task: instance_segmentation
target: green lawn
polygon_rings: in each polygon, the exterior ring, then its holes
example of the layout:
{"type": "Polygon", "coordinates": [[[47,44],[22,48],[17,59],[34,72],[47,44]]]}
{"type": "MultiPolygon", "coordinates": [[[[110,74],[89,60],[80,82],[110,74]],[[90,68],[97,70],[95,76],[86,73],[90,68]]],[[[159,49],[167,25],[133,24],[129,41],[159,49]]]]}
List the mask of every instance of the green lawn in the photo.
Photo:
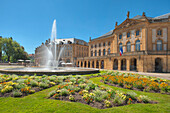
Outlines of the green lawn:
{"type": "MultiPolygon", "coordinates": [[[[145,113],[155,112],[153,113],[159,112],[161,113],[166,112],[166,113],[170,112],[170,95],[161,94],[157,93],[149,93],[137,91],[133,91],[140,95],[146,95],[151,98],[151,99],[160,102],[157,104],[135,104],[117,107],[114,107],[106,109],[100,109],[94,108],[84,104],[73,102],[66,102],[64,101],[47,99],[45,98],[50,91],[54,90],[57,86],[55,86],[48,89],[38,92],[34,94],[29,95],[22,98],[15,98],[9,97],[5,98],[0,97],[0,112],[3,113],[7,113],[12,112],[17,113],[26,112],[35,112],[39,113],[41,112],[45,113],[50,112],[56,112],[65,113],[76,112],[80,113],[87,112],[91,113],[96,112],[103,112],[105,113],[110,112],[117,113],[124,112],[128,112],[132,113],[133,112],[143,113],[147,112],[145,113]]],[[[110,87],[114,89],[116,89],[124,91],[131,91],[129,90],[106,85],[100,82],[101,77],[96,77],[98,78],[91,78],[90,80],[94,81],[94,83],[110,87]]]]}

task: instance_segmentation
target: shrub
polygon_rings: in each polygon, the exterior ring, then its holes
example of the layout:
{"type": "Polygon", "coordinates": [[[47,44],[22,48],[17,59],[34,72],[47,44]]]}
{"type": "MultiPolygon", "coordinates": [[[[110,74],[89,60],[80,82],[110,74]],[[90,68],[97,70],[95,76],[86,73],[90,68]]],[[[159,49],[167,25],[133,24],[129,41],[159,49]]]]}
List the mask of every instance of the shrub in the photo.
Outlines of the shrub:
{"type": "Polygon", "coordinates": [[[29,93],[30,91],[30,87],[24,87],[26,88],[22,88],[21,91],[21,92],[25,93],[29,93]]]}
{"type": "Polygon", "coordinates": [[[30,90],[29,93],[31,94],[35,93],[35,90],[30,90]]]}
{"type": "Polygon", "coordinates": [[[94,90],[93,92],[95,95],[94,100],[95,98],[95,101],[101,102],[102,100],[107,98],[108,97],[108,93],[105,91],[98,90],[94,90]]]}
{"type": "Polygon", "coordinates": [[[136,100],[136,98],[137,94],[134,92],[127,92],[127,93],[131,99],[136,100]]]}
{"type": "Polygon", "coordinates": [[[22,93],[18,90],[14,90],[12,93],[14,97],[21,97],[22,95],[22,93]]]}
{"type": "Polygon", "coordinates": [[[38,82],[34,80],[31,80],[30,83],[31,86],[34,87],[38,86],[38,82]]]}
{"type": "Polygon", "coordinates": [[[80,88],[78,87],[76,87],[74,88],[76,92],[79,92],[80,90],[80,88]]]}
{"type": "Polygon", "coordinates": [[[52,76],[50,76],[49,79],[51,82],[55,82],[56,81],[56,77],[52,76]]]}
{"type": "Polygon", "coordinates": [[[75,99],[73,95],[70,95],[69,98],[69,100],[74,101],[75,99]]]}
{"type": "Polygon", "coordinates": [[[52,97],[55,93],[56,95],[56,91],[54,90],[52,91],[48,94],[48,97],[52,97]]]}
{"type": "Polygon", "coordinates": [[[23,83],[19,83],[21,84],[16,84],[13,86],[17,89],[21,89],[26,87],[27,86],[23,83]]]}
{"type": "Polygon", "coordinates": [[[122,105],[125,101],[124,99],[117,95],[116,95],[113,101],[114,104],[122,105]]]}
{"type": "Polygon", "coordinates": [[[4,87],[1,91],[1,93],[7,93],[12,91],[13,89],[13,87],[12,86],[8,86],[8,85],[4,87]]]}
{"type": "Polygon", "coordinates": [[[151,90],[153,90],[158,91],[159,89],[159,84],[155,82],[152,82],[149,86],[151,90]]]}
{"type": "Polygon", "coordinates": [[[144,95],[140,95],[138,98],[138,99],[140,102],[149,103],[151,101],[148,97],[144,95]]]}
{"type": "Polygon", "coordinates": [[[41,82],[40,82],[39,86],[41,87],[39,88],[44,88],[44,89],[49,87],[49,84],[41,82]]]}
{"type": "Polygon", "coordinates": [[[163,81],[160,85],[161,90],[167,92],[168,92],[168,84],[164,82],[163,81]]]}
{"type": "Polygon", "coordinates": [[[111,105],[110,101],[106,100],[104,102],[106,107],[111,107],[111,105]]]}
{"type": "Polygon", "coordinates": [[[66,89],[61,89],[60,95],[63,96],[67,96],[69,93],[70,92],[66,89]]]}
{"type": "Polygon", "coordinates": [[[53,86],[55,85],[55,82],[50,82],[49,84],[53,86]]]}

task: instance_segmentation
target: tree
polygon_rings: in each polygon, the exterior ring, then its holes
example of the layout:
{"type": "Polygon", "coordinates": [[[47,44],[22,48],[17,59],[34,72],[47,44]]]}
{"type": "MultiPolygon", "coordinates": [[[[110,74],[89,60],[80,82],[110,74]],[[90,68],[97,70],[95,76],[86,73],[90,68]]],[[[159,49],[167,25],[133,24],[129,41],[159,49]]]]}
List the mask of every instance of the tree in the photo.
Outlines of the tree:
{"type": "Polygon", "coordinates": [[[17,62],[18,59],[23,59],[24,60],[28,59],[28,55],[27,52],[24,51],[24,47],[20,46],[20,44],[15,41],[14,42],[12,38],[2,38],[1,44],[2,50],[5,56],[6,55],[8,59],[8,63],[9,61],[13,62],[17,62]]]}

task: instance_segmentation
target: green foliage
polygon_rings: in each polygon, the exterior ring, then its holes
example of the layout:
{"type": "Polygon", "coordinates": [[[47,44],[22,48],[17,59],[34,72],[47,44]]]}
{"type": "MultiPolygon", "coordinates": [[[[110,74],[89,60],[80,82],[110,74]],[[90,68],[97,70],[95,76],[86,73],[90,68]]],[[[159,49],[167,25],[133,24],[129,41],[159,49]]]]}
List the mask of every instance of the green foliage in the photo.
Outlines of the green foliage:
{"type": "Polygon", "coordinates": [[[39,86],[44,89],[49,87],[49,84],[42,82],[40,82],[39,86]]]}
{"type": "Polygon", "coordinates": [[[13,88],[12,86],[8,86],[8,85],[4,87],[1,91],[1,93],[5,93],[10,92],[14,89],[13,88]]]}
{"type": "Polygon", "coordinates": [[[61,89],[60,95],[65,96],[67,96],[69,93],[70,92],[66,89],[61,89]]]}
{"type": "Polygon", "coordinates": [[[52,91],[48,94],[48,97],[52,97],[55,93],[56,95],[56,91],[54,90],[52,91]]]}
{"type": "Polygon", "coordinates": [[[14,97],[21,97],[22,95],[23,94],[19,91],[21,90],[14,90],[12,93],[14,97]]]}
{"type": "Polygon", "coordinates": [[[143,101],[145,103],[149,103],[151,101],[148,97],[144,95],[140,95],[138,98],[139,101],[143,101]]]}
{"type": "Polygon", "coordinates": [[[6,60],[12,62],[17,62],[18,59],[22,59],[24,60],[28,59],[28,54],[25,52],[23,47],[21,46],[20,45],[20,44],[13,40],[12,37],[10,38],[2,38],[0,42],[1,42],[0,45],[3,52],[3,59],[1,60],[5,61],[6,60]]]}
{"type": "Polygon", "coordinates": [[[135,92],[127,92],[127,93],[131,99],[135,100],[137,95],[135,92]]]}
{"type": "Polygon", "coordinates": [[[32,87],[34,87],[38,86],[38,82],[34,80],[31,80],[30,83],[32,87]]]}

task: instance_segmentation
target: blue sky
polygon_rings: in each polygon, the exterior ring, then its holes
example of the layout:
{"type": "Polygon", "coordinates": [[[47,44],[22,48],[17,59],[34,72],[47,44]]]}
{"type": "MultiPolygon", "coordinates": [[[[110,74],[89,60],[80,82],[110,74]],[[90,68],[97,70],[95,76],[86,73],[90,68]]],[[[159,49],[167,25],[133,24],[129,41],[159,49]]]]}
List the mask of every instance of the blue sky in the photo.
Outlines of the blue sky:
{"type": "Polygon", "coordinates": [[[57,27],[57,38],[70,38],[74,37],[77,38],[82,39],[88,42],[90,37],[95,38],[104,34],[115,28],[114,27],[117,20],[119,24],[125,20],[126,18],[127,11],[130,11],[130,16],[131,18],[137,15],[142,15],[142,12],[146,12],[146,16],[153,17],[165,14],[170,12],[170,0],[139,0],[141,1],[135,0],[0,0],[0,36],[7,37],[11,37],[22,45],[28,53],[34,53],[35,48],[41,45],[41,43],[50,38],[52,25],[54,19],[56,19],[57,27]]]}

